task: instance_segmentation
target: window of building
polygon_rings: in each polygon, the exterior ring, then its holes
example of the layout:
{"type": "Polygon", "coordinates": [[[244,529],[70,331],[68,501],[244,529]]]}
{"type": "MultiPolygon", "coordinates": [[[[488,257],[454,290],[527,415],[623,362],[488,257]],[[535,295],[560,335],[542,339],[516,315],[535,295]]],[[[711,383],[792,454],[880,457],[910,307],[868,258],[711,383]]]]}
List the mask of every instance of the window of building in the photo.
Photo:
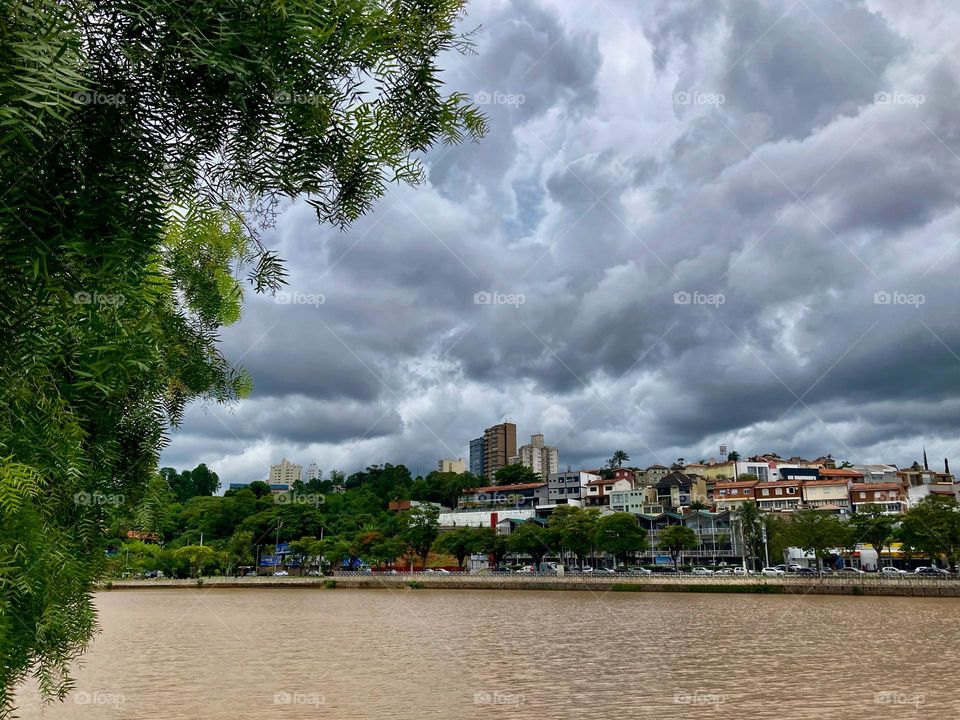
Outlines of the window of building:
{"type": "Polygon", "coordinates": [[[778,487],[779,488],[775,488],[775,495],[780,496],[778,495],[782,495],[782,489],[778,487]]]}
{"type": "Polygon", "coordinates": [[[859,494],[860,499],[865,499],[866,497],[866,492],[861,491],[859,494]]]}
{"type": "Polygon", "coordinates": [[[763,488],[762,491],[762,495],[765,496],[769,496],[769,489],[767,488],[763,488]]]}

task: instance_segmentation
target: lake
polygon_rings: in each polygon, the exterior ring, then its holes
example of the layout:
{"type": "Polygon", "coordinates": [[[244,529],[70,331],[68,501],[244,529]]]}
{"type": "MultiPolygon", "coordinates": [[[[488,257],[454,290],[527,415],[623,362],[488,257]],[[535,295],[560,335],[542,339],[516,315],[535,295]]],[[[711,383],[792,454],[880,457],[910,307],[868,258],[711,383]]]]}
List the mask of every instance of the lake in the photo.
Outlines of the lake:
{"type": "Polygon", "coordinates": [[[96,596],[102,630],[76,673],[76,688],[66,702],[40,707],[35,690],[27,686],[18,696],[20,718],[84,718],[246,720],[281,718],[513,718],[810,718],[959,717],[960,709],[954,674],[960,660],[960,599],[930,598],[528,591],[273,589],[154,589],[105,592],[96,596]]]}

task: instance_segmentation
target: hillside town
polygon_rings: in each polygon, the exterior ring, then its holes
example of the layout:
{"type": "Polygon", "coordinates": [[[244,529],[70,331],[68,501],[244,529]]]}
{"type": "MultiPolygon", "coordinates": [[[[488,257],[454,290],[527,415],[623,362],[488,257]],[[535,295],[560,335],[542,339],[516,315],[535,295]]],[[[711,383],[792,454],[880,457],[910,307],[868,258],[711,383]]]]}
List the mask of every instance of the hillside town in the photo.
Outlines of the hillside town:
{"type": "MultiPolygon", "coordinates": [[[[901,468],[894,464],[856,464],[826,455],[810,459],[767,453],[744,457],[720,445],[720,457],[688,462],[682,457],[669,465],[629,466],[629,454],[618,450],[602,468],[559,469],[559,451],[539,433],[531,435],[529,443],[518,447],[516,424],[505,422],[490,427],[469,443],[469,458],[441,458],[433,475],[451,478],[457,491],[445,502],[400,497],[388,503],[391,511],[399,514],[420,506],[434,507],[441,532],[464,528],[488,528],[501,536],[509,536],[521,526],[532,524],[544,527],[559,507],[593,509],[601,517],[614,513],[628,513],[646,533],[646,547],[631,554],[632,562],[664,566],[677,558],[659,542],[664,529],[679,526],[691,529],[696,542],[682,550],[683,562],[693,565],[744,565],[758,554],[747,539],[737,513],[747,502],[764,516],[785,518],[800,511],[812,511],[844,521],[866,514],[887,517],[891,526],[907,511],[930,497],[960,501],[960,484],[955,481],[946,458],[942,470],[932,469],[923,450],[922,461],[901,468]]],[[[271,492],[280,497],[306,482],[316,483],[323,475],[316,463],[304,468],[285,459],[271,467],[267,483],[271,492]]],[[[861,541],[847,553],[846,562],[869,572],[910,558],[892,538],[878,550],[861,541]]],[[[810,565],[811,552],[785,545],[773,557],[774,563],[810,565]]],[[[336,483],[327,483],[332,492],[343,492],[343,476],[335,472],[336,483]]],[[[770,565],[770,550],[767,546],[755,565],[770,565]]],[[[246,485],[231,484],[233,490],[246,485]]]]}

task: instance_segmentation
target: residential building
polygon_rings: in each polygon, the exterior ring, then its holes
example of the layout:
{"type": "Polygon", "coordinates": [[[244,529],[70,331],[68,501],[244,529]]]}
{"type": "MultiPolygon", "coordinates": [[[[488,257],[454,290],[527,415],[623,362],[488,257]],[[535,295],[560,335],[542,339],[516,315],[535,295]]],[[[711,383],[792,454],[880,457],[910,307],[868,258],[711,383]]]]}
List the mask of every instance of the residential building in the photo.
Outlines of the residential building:
{"type": "MultiPolygon", "coordinates": [[[[609,494],[609,506],[611,511],[616,512],[627,512],[635,514],[649,513],[651,505],[646,500],[646,494],[645,489],[641,488],[636,489],[612,490],[609,494]]],[[[650,514],[658,514],[663,511],[660,509],[650,514]]]]}
{"type": "Polygon", "coordinates": [[[915,463],[912,467],[899,470],[897,473],[905,487],[911,487],[934,483],[954,483],[953,475],[947,472],[939,472],[920,467],[915,463]]]}
{"type": "Polygon", "coordinates": [[[923,484],[906,487],[908,506],[912,507],[930,495],[939,495],[953,498],[960,503],[960,483],[927,483],[923,484]]]}
{"type": "Polygon", "coordinates": [[[598,478],[587,483],[583,497],[585,506],[596,507],[602,507],[610,505],[611,494],[615,491],[621,492],[630,491],[632,487],[628,479],[610,479],[598,478]]]}
{"type": "Polygon", "coordinates": [[[290,484],[301,480],[302,469],[300,465],[293,463],[284,457],[280,464],[271,465],[270,469],[268,482],[272,485],[275,484],[290,484]]]}
{"type": "Polygon", "coordinates": [[[645,486],[650,486],[654,485],[665,477],[670,473],[670,469],[666,466],[654,464],[641,471],[636,472],[636,481],[638,485],[645,486]]]}
{"type": "Polygon", "coordinates": [[[728,511],[715,512],[701,511],[695,511],[685,514],[667,512],[656,515],[638,515],[639,525],[647,530],[649,547],[642,555],[649,561],[666,564],[671,562],[668,550],[658,547],[660,531],[667,526],[676,525],[684,525],[693,530],[698,540],[698,549],[683,552],[681,558],[682,562],[697,561],[722,561],[739,563],[742,556],[742,547],[739,533],[733,531],[733,514],[728,511]]]}
{"type": "Polygon", "coordinates": [[[516,427],[514,423],[504,422],[484,430],[484,471],[483,475],[489,479],[493,479],[495,472],[509,463],[509,459],[517,455],[516,434],[516,427]]]}
{"type": "Polygon", "coordinates": [[[862,473],[864,477],[864,482],[871,483],[883,482],[881,483],[901,482],[900,478],[897,474],[897,468],[895,465],[879,464],[861,464],[859,465],[854,465],[849,469],[862,473]]]}
{"type": "Polygon", "coordinates": [[[708,480],[731,480],[736,478],[736,465],[738,464],[733,461],[726,461],[718,462],[711,457],[707,463],[691,463],[686,466],[686,471],[702,476],[708,480]]]}
{"type": "Polygon", "coordinates": [[[322,471],[317,463],[311,463],[307,468],[305,480],[308,481],[321,479],[322,475],[322,471]]]}
{"type": "Polygon", "coordinates": [[[850,489],[855,479],[862,481],[863,476],[859,474],[858,478],[839,476],[804,481],[801,488],[804,507],[833,511],[842,514],[847,514],[851,511],[850,496],[850,489]]]}
{"type": "Polygon", "coordinates": [[[520,464],[530,469],[541,478],[545,478],[551,473],[557,472],[559,468],[558,448],[545,445],[543,434],[535,434],[531,436],[530,443],[520,447],[518,453],[515,457],[510,458],[510,462],[520,464]]]}
{"type": "Polygon", "coordinates": [[[884,514],[900,514],[908,508],[907,491],[898,480],[890,482],[883,482],[871,481],[852,484],[850,490],[851,505],[854,512],[858,512],[866,506],[878,506],[884,514]]]}
{"type": "Polygon", "coordinates": [[[548,502],[558,504],[570,504],[581,505],[585,494],[584,489],[592,481],[601,479],[596,474],[586,471],[572,471],[568,468],[566,472],[552,473],[548,475],[548,502]]]}
{"type": "Polygon", "coordinates": [[[485,476],[485,450],[484,437],[480,437],[470,441],[469,446],[469,467],[471,474],[480,477],[485,476]]]}
{"type": "Polygon", "coordinates": [[[782,480],[773,482],[759,482],[754,488],[754,498],[761,510],[770,511],[796,510],[802,501],[802,488],[803,482],[799,480],[782,480]]]}
{"type": "Polygon", "coordinates": [[[754,500],[754,489],[759,481],[736,481],[732,482],[715,483],[713,493],[713,502],[718,511],[728,510],[737,508],[745,502],[754,500]]]}
{"type": "Polygon", "coordinates": [[[438,471],[442,473],[449,473],[462,474],[466,472],[466,464],[463,458],[455,459],[440,459],[438,463],[438,471]]]}
{"type": "Polygon", "coordinates": [[[706,503],[708,499],[705,479],[699,476],[688,474],[681,470],[677,469],[665,476],[651,487],[655,492],[656,503],[667,508],[678,509],[689,505],[693,502],[706,503]]]}
{"type": "Polygon", "coordinates": [[[548,482],[539,482],[497,486],[488,486],[470,489],[461,494],[458,501],[458,509],[499,508],[510,511],[515,508],[534,508],[548,503],[548,482]]]}

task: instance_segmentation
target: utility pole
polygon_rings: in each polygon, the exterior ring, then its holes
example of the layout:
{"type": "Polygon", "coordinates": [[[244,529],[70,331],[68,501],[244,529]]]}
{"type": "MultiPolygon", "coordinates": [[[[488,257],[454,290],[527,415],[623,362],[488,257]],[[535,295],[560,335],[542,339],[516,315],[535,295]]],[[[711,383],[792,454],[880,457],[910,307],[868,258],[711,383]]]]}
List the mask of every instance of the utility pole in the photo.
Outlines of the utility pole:
{"type": "Polygon", "coordinates": [[[767,541],[767,531],[765,523],[761,528],[762,532],[762,539],[764,544],[765,562],[765,567],[770,567],[769,553],[767,541]]]}

